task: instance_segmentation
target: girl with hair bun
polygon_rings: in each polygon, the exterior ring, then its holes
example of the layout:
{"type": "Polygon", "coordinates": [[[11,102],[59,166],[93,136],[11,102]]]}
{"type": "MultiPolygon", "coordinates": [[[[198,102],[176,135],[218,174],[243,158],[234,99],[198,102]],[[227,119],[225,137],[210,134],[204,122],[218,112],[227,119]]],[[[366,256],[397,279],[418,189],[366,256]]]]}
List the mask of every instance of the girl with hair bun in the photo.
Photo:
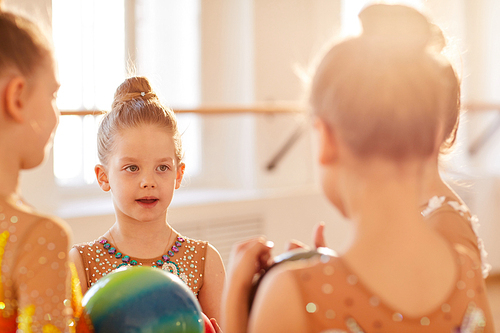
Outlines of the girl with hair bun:
{"type": "Polygon", "coordinates": [[[438,156],[453,144],[457,130],[460,108],[460,90],[459,81],[450,63],[440,52],[444,44],[444,39],[438,28],[416,9],[400,5],[377,4],[366,7],[359,15],[363,29],[362,34],[334,45],[323,57],[312,80],[310,96],[317,131],[323,190],[327,198],[341,213],[355,224],[355,235],[350,247],[338,257],[323,255],[300,261],[282,263],[264,276],[250,310],[248,304],[254,275],[269,266],[270,249],[264,239],[253,239],[234,246],[225,290],[222,328],[230,332],[494,332],[483,276],[487,275],[489,267],[482,259],[482,243],[474,232],[476,221],[462,201],[441,179],[438,168],[438,156]]]}
{"type": "Polygon", "coordinates": [[[59,116],[55,101],[59,85],[52,48],[48,39],[34,23],[20,16],[0,10],[0,282],[0,332],[72,332],[75,324],[72,315],[79,316],[78,294],[71,295],[71,285],[78,286],[78,279],[75,274],[72,279],[68,255],[70,240],[69,229],[65,222],[57,218],[41,214],[23,200],[19,192],[19,177],[21,170],[31,169],[42,163],[51,144],[59,116]],[[71,307],[71,300],[75,301],[75,313],[71,307]]]}
{"type": "Polygon", "coordinates": [[[183,158],[181,139],[174,112],[162,105],[145,77],[132,77],[125,80],[116,90],[111,111],[104,116],[98,131],[98,155],[100,162],[95,168],[97,180],[102,190],[111,192],[117,221],[105,234],[92,242],[75,245],[70,252],[70,257],[75,263],[82,285],[82,289],[84,293],[100,278],[120,267],[127,265],[140,265],[156,267],[176,274],[186,283],[197,297],[204,313],[210,318],[219,318],[221,292],[225,278],[225,270],[220,256],[216,249],[205,241],[191,239],[179,234],[167,223],[167,212],[175,190],[180,187],[185,168],[183,158]]]}

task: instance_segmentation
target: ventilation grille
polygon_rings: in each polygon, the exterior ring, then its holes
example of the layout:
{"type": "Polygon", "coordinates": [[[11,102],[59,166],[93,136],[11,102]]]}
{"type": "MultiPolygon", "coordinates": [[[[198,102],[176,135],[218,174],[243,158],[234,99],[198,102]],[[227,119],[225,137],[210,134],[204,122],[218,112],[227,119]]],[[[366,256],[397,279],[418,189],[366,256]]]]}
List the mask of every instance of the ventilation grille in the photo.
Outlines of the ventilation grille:
{"type": "Polygon", "coordinates": [[[181,234],[187,237],[207,241],[215,247],[220,254],[225,265],[227,266],[232,245],[237,242],[253,237],[262,235],[264,231],[263,219],[260,217],[236,217],[229,219],[228,218],[213,220],[194,221],[190,222],[172,223],[172,227],[181,234]]]}

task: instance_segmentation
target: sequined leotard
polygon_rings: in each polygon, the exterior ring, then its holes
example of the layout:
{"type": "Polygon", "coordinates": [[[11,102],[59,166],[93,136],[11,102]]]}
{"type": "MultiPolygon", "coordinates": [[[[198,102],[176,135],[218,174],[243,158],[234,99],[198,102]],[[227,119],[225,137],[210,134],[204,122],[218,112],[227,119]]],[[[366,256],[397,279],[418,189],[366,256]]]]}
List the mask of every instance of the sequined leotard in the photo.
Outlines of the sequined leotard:
{"type": "Polygon", "coordinates": [[[80,254],[87,279],[86,283],[89,288],[102,277],[123,265],[140,265],[157,267],[175,274],[181,278],[190,288],[196,296],[203,285],[204,275],[205,259],[208,243],[204,241],[200,241],[184,237],[177,234],[174,243],[168,246],[169,248],[168,252],[161,256],[155,258],[143,259],[128,256],[127,254],[123,253],[108,239],[101,237],[91,242],[78,244],[74,246],[80,254]]]}
{"type": "Polygon", "coordinates": [[[1,272],[0,295],[0,332],[72,332],[74,327],[70,281],[70,272],[67,255],[69,247],[68,231],[64,222],[51,217],[39,215],[21,202],[0,199],[0,258],[1,272]]]}
{"type": "Polygon", "coordinates": [[[390,332],[493,332],[491,317],[483,276],[488,271],[488,265],[481,262],[480,252],[485,251],[480,247],[481,242],[473,231],[474,218],[465,206],[443,198],[432,198],[428,206],[422,211],[422,215],[427,218],[436,214],[447,213],[458,214],[462,217],[459,222],[452,225],[444,225],[437,219],[433,219],[432,226],[447,240],[454,251],[457,264],[459,269],[454,288],[444,302],[432,312],[420,317],[409,317],[386,304],[363,283],[340,257],[324,256],[300,267],[292,268],[291,272],[302,295],[303,305],[311,332],[335,333],[390,332]]]}

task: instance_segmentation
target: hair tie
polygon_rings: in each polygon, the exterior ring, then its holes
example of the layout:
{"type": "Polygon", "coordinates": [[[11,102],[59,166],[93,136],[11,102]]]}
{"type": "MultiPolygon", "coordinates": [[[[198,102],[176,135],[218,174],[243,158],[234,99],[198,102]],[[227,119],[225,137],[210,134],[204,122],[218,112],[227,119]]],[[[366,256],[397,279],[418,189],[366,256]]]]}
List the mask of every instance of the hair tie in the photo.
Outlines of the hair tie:
{"type": "Polygon", "coordinates": [[[141,94],[140,92],[141,96],[145,97],[143,96],[145,96],[145,92],[141,92],[141,94]]]}

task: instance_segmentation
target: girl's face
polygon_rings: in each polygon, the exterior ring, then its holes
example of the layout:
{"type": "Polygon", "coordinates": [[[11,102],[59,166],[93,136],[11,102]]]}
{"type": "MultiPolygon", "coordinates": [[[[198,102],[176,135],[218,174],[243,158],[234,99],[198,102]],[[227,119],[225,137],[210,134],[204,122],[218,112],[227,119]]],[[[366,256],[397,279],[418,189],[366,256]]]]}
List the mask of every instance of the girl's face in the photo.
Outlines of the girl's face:
{"type": "Polygon", "coordinates": [[[170,132],[155,125],[140,125],[140,126],[121,130],[116,138],[113,152],[106,167],[96,166],[96,173],[101,187],[105,190],[111,190],[116,213],[119,220],[127,219],[133,221],[149,222],[156,221],[165,221],[167,210],[171,202],[174,190],[180,187],[184,171],[184,164],[178,165],[176,158],[174,141],[170,132]]]}
{"type": "Polygon", "coordinates": [[[60,113],[56,105],[56,96],[60,85],[57,76],[55,64],[52,56],[47,56],[42,63],[29,82],[26,101],[26,118],[25,118],[27,129],[25,138],[31,147],[24,158],[22,167],[25,169],[34,167],[40,164],[43,160],[51,146],[52,140],[59,118],[60,113]]]}

